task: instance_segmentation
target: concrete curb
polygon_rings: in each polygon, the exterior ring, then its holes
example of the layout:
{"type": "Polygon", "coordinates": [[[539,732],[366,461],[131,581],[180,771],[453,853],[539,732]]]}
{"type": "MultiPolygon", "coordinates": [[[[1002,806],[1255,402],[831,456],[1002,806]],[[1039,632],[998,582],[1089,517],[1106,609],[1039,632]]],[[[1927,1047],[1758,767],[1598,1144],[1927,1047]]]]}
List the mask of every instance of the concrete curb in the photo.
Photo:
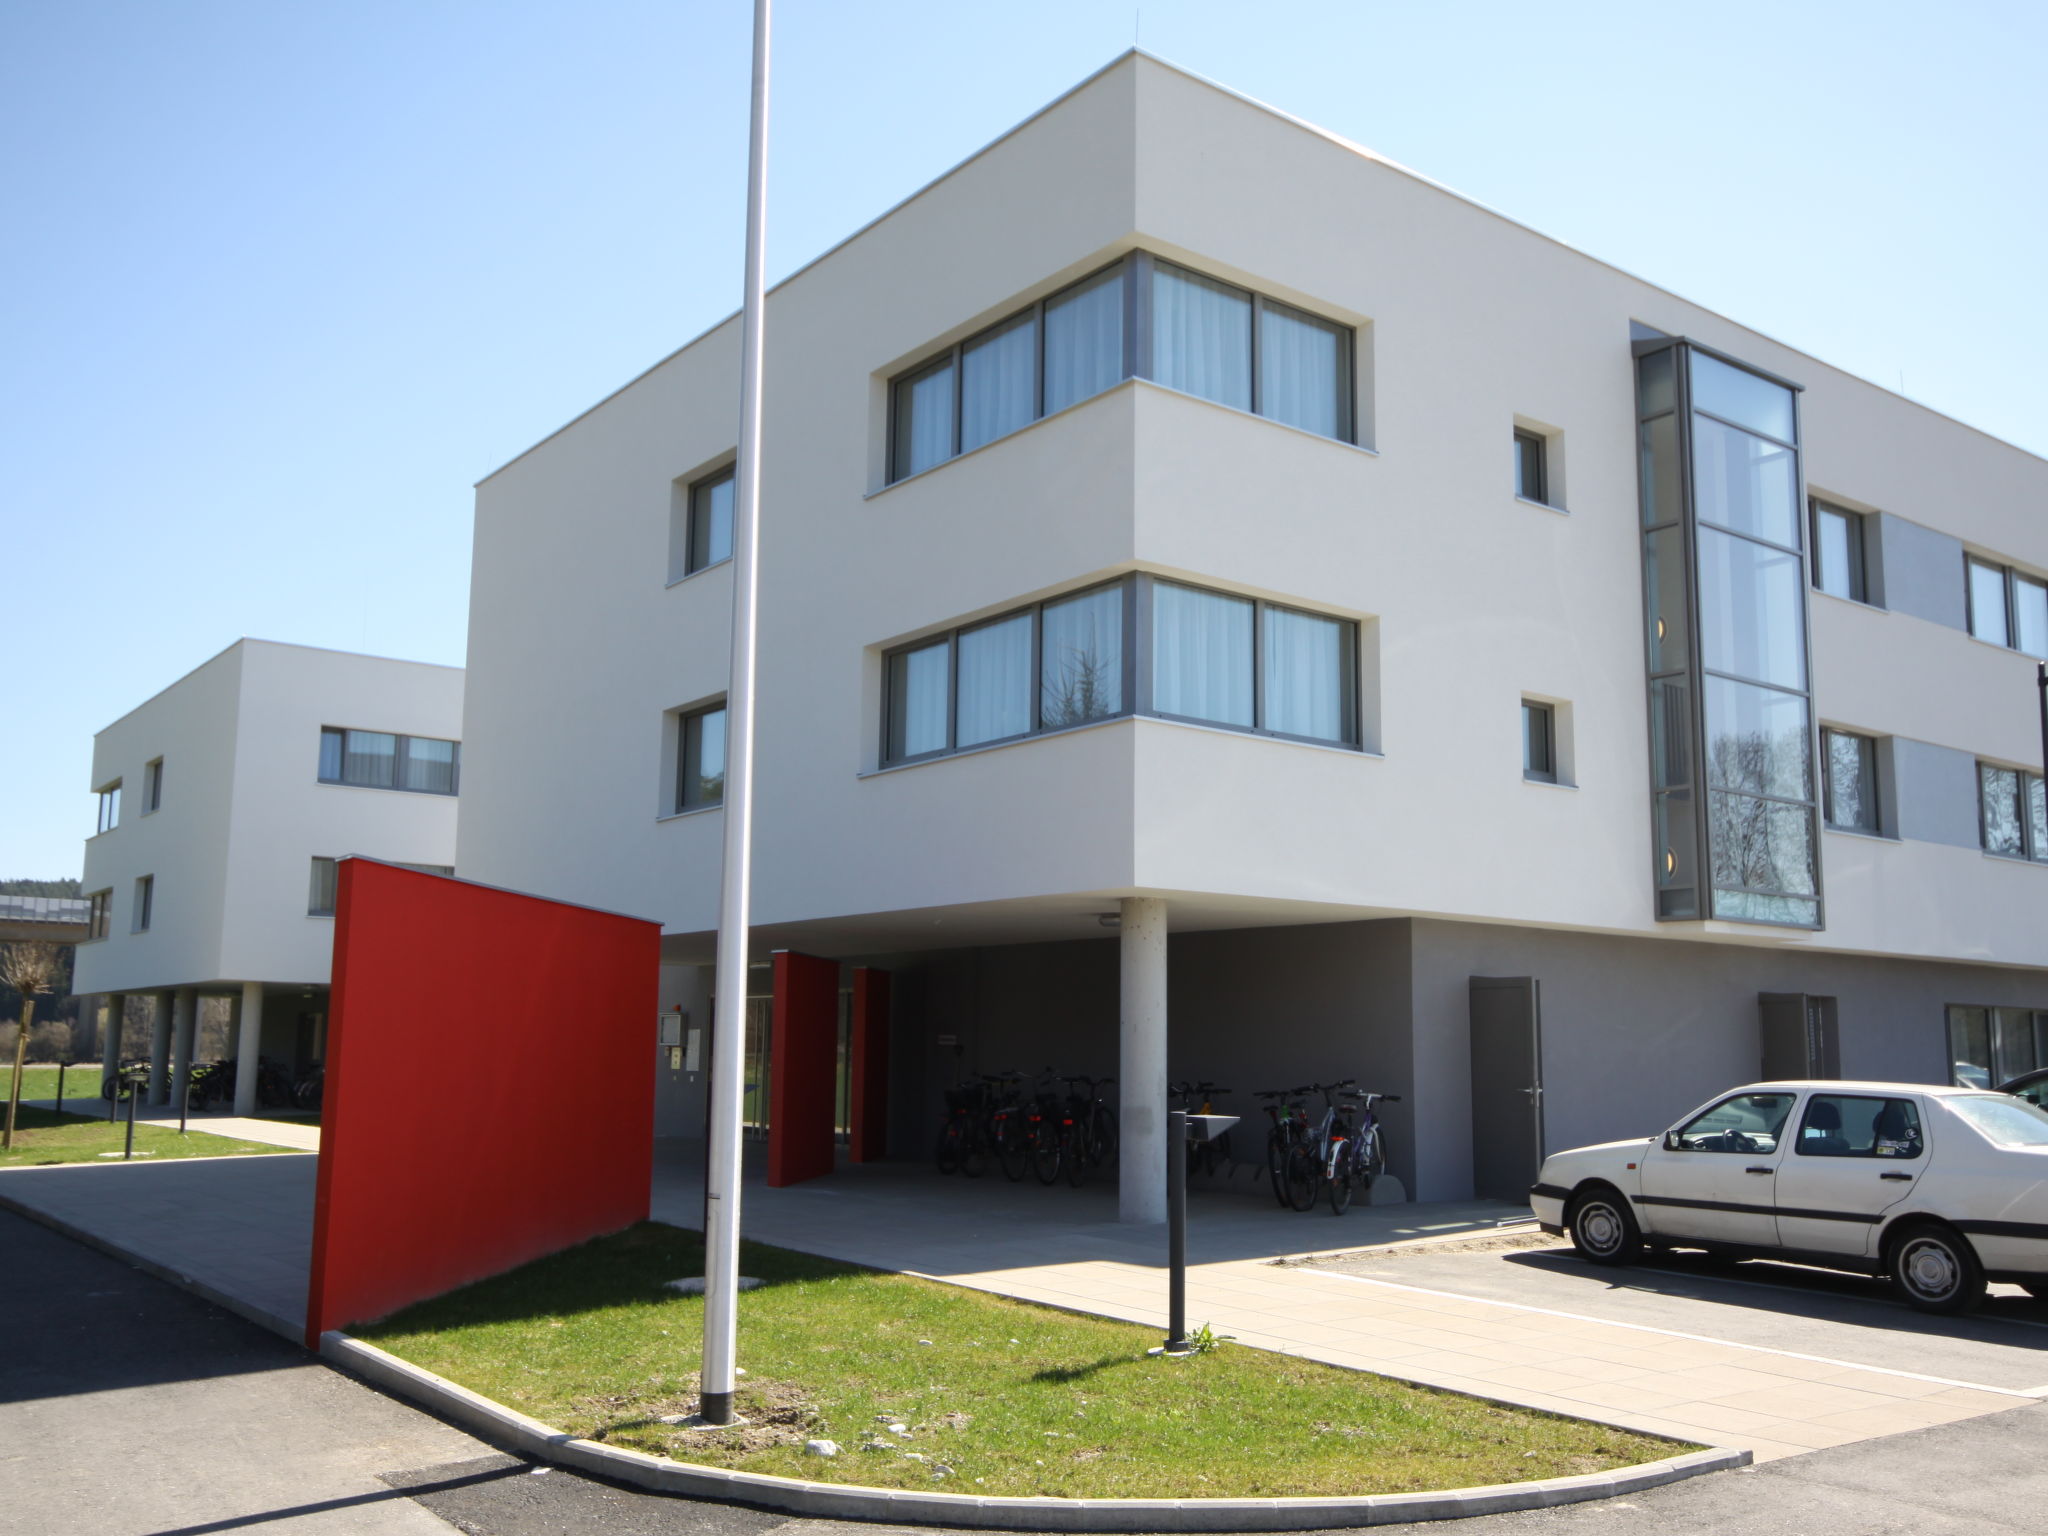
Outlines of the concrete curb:
{"type": "Polygon", "coordinates": [[[1152,1532],[1278,1532],[1419,1522],[1551,1507],[1636,1493],[1708,1472],[1750,1465],[1751,1451],[1726,1448],[1689,1453],[1613,1472],[1446,1491],[1342,1498],[1092,1499],[982,1496],[821,1483],[686,1464],[573,1437],[339,1331],[322,1335],[320,1355],[393,1394],[413,1400],[492,1443],[517,1453],[661,1493],[747,1504],[809,1517],[1008,1530],[1119,1533],[1152,1532]]]}

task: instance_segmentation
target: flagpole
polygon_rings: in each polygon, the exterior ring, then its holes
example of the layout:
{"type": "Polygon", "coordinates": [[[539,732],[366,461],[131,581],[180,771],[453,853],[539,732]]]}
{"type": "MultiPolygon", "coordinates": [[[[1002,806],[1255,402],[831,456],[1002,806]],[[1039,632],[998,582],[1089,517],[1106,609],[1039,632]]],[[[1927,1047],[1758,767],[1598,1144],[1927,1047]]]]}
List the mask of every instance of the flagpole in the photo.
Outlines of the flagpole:
{"type": "Polygon", "coordinates": [[[700,1417],[708,1425],[733,1422],[743,1097],[750,905],[762,405],[765,205],[769,82],[770,0],[755,0],[741,363],[741,402],[733,524],[733,612],[724,794],[724,853],[717,943],[707,1170],[704,1331],[700,1383],[700,1417]]]}

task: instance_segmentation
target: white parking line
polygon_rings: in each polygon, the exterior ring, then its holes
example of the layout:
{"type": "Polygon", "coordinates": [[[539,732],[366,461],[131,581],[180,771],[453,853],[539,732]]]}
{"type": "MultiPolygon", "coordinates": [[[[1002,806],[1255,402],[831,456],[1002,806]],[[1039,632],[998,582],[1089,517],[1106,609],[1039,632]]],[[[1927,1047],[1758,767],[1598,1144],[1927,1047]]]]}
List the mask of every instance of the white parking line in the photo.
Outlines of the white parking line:
{"type": "Polygon", "coordinates": [[[1541,1307],[1414,1286],[1331,1270],[1319,1271],[1336,1278],[1380,1288],[1492,1306],[1522,1313],[1571,1320],[1777,1356],[1934,1384],[2026,1399],[2048,1398],[2048,1386],[2026,1389],[2014,1389],[1865,1364],[1641,1324],[1614,1320],[1541,1307]]]}

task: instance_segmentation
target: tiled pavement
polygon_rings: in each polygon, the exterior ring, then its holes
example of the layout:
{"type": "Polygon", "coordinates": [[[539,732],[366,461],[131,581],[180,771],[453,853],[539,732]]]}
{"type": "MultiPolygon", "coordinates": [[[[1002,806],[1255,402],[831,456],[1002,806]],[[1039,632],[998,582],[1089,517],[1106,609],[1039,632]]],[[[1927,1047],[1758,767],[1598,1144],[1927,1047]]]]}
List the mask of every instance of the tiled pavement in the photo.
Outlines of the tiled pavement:
{"type": "MultiPolygon", "coordinates": [[[[1356,1208],[1343,1219],[1279,1212],[1261,1190],[1201,1192],[1191,1203],[1189,1317],[1241,1342],[1435,1386],[1708,1444],[1746,1446],[1761,1460],[2012,1408],[2048,1396],[2048,1352],[2038,1383],[2025,1378],[2031,1352],[2019,1351],[2001,1379],[1949,1380],[1743,1341],[1732,1323],[1712,1338],[1272,1261],[1301,1252],[1485,1234],[1525,1213],[1486,1202],[1356,1208]]],[[[749,1178],[742,1219],[749,1238],[1164,1328],[1164,1229],[1116,1223],[1114,1192],[941,1178],[919,1165],[844,1168],[836,1178],[778,1191],[749,1178]]],[[[153,1164],[0,1170],[0,1203],[22,1207],[195,1283],[216,1298],[294,1338],[304,1311],[315,1158],[272,1156],[153,1164]]],[[[655,1219],[697,1225],[702,1175],[676,1147],[657,1155],[655,1219]]]]}

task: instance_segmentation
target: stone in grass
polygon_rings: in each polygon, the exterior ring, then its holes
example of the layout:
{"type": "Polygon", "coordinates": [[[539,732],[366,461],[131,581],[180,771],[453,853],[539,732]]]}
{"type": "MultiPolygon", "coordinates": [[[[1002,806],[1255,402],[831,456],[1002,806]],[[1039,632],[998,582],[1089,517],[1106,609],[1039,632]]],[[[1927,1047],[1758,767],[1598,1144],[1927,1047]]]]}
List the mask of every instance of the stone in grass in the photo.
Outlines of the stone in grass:
{"type": "Polygon", "coordinates": [[[840,1449],[836,1442],[828,1439],[811,1439],[806,1442],[805,1449],[808,1454],[829,1458],[838,1456],[840,1449]]]}
{"type": "MultiPolygon", "coordinates": [[[[667,1288],[681,1295],[702,1295],[705,1288],[705,1277],[698,1276],[673,1280],[664,1283],[667,1288]]],[[[756,1277],[739,1276],[738,1281],[738,1290],[747,1291],[760,1287],[764,1282],[756,1277]]]]}

